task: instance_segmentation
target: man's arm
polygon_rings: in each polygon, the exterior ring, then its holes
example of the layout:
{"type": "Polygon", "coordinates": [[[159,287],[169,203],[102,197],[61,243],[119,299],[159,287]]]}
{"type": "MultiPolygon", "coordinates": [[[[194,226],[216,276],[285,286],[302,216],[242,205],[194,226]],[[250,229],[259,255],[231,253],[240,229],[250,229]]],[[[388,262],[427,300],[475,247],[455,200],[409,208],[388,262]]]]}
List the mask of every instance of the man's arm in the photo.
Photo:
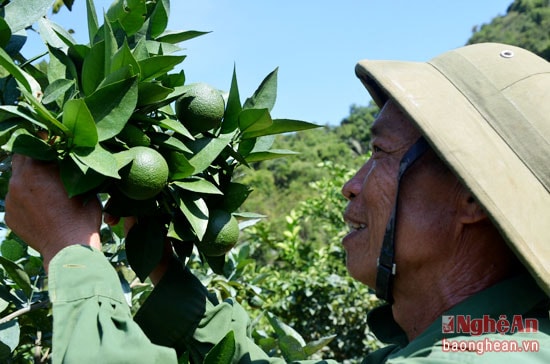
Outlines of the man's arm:
{"type": "Polygon", "coordinates": [[[100,251],[101,247],[99,229],[101,222],[101,206],[97,198],[91,196],[88,200],[78,197],[69,199],[61,181],[58,170],[54,164],[40,162],[15,154],[12,164],[12,175],[6,200],[6,224],[29,245],[42,254],[45,267],[49,274],[49,293],[53,308],[53,362],[106,363],[177,363],[176,354],[173,349],[152,344],[133,319],[123,296],[118,277],[115,271],[100,251]]]}

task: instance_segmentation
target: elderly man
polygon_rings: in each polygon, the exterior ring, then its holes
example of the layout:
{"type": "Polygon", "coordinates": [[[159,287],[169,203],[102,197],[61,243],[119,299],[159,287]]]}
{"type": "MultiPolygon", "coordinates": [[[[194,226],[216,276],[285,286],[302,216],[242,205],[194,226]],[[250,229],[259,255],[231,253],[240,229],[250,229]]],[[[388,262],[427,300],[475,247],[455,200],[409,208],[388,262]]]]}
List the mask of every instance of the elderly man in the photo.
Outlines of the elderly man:
{"type": "MultiPolygon", "coordinates": [[[[550,152],[550,65],[544,60],[520,48],[499,44],[483,44],[461,48],[444,54],[427,63],[365,61],[358,64],[356,72],[382,110],[372,128],[372,157],[342,189],[349,203],[344,215],[352,230],[342,241],[347,252],[347,267],[352,276],[375,290],[388,303],[372,311],[368,318],[370,326],[381,341],[391,344],[365,357],[366,363],[550,362],[549,273],[550,169],[546,159],[550,152]]],[[[50,289],[54,318],[54,362],[104,362],[176,363],[176,352],[188,350],[193,361],[201,363],[208,351],[231,330],[235,333],[236,350],[233,363],[280,363],[282,359],[267,357],[246,334],[247,316],[238,304],[230,300],[220,303],[212,301],[194,276],[169,258],[153,274],[158,284],[133,320],[123,300],[116,275],[97,249],[100,245],[98,231],[101,214],[99,205],[66,198],[56,169],[16,155],[6,207],[8,225],[43,255],[50,274],[50,289]],[[57,224],[61,229],[47,228],[57,224]],[[39,225],[46,219],[48,226],[39,225]]]]}

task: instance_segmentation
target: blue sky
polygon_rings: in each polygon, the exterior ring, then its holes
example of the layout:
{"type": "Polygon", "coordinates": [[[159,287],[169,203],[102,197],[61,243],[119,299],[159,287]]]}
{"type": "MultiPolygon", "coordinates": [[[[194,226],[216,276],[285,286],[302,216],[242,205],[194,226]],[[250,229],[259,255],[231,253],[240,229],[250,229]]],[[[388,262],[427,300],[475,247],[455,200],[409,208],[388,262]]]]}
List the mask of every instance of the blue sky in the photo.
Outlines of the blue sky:
{"type": "MultiPolygon", "coordinates": [[[[234,64],[242,100],[251,95],[265,76],[278,66],[278,100],[272,113],[275,118],[299,119],[322,124],[336,125],[348,115],[350,104],[366,105],[370,98],[354,73],[355,62],[363,58],[421,61],[427,60],[447,50],[462,46],[471,35],[474,26],[490,22],[495,16],[504,15],[512,0],[344,0],[338,1],[268,0],[172,0],[169,30],[202,30],[210,33],[182,44],[188,57],[182,64],[188,82],[206,82],[222,90],[229,90],[234,64]]],[[[87,42],[85,0],[75,0],[72,13],[65,9],[50,18],[62,26],[76,30],[75,38],[82,42],[87,42]]],[[[99,14],[111,4],[112,0],[95,0],[99,14]]],[[[39,43],[30,39],[26,54],[39,43]]]]}

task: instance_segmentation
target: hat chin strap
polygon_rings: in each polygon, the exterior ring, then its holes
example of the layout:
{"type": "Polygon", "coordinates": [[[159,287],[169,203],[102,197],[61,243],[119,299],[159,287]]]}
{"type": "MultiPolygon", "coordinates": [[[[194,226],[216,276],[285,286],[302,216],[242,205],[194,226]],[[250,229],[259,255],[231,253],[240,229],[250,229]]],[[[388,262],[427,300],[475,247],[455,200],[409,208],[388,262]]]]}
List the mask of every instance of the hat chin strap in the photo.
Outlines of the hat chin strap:
{"type": "Polygon", "coordinates": [[[411,165],[422,156],[425,151],[430,147],[424,138],[420,137],[409,149],[401,159],[397,179],[397,187],[395,201],[393,209],[387,224],[380,255],[377,261],[376,292],[377,297],[386,301],[393,304],[392,288],[393,278],[396,274],[395,253],[395,227],[401,179],[411,165]]]}

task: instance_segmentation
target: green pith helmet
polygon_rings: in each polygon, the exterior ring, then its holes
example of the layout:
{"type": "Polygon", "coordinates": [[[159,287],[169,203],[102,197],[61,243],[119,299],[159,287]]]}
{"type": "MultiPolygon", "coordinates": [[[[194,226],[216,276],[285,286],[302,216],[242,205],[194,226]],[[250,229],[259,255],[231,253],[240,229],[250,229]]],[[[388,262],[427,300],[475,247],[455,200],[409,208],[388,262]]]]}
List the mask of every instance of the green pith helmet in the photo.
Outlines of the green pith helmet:
{"type": "Polygon", "coordinates": [[[428,62],[413,62],[366,60],[357,63],[356,73],[380,108],[389,98],[395,101],[416,125],[431,146],[472,192],[485,209],[512,249],[546,293],[550,294],[550,63],[527,50],[505,44],[484,43],[468,46],[444,53],[428,62]]]}

